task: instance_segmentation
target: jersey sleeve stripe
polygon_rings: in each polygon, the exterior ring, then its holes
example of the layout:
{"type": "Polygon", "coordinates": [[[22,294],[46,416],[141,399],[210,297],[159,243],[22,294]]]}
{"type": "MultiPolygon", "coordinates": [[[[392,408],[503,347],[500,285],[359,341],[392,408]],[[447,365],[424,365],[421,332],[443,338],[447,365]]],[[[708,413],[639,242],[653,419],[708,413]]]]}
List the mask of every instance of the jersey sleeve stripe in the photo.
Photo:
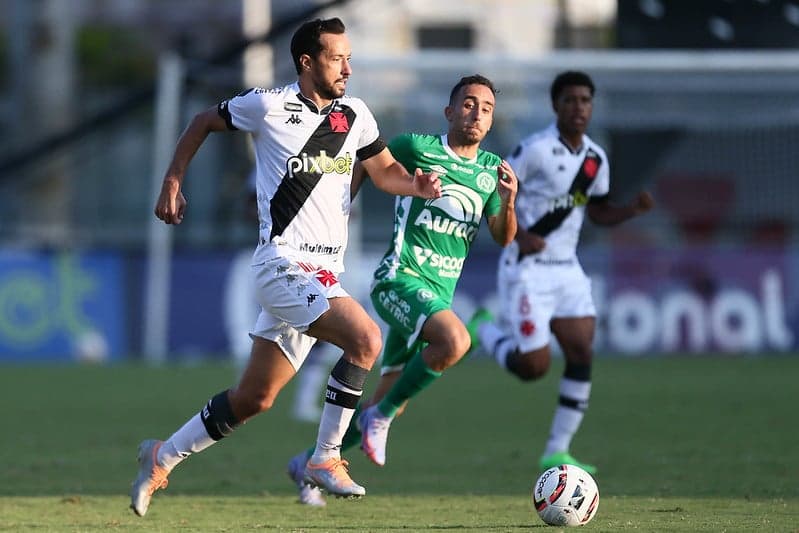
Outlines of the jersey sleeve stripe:
{"type": "Polygon", "coordinates": [[[356,155],[359,160],[363,161],[372,157],[378,154],[383,151],[387,147],[386,142],[382,138],[378,137],[375,141],[368,145],[356,151],[356,155]]]}

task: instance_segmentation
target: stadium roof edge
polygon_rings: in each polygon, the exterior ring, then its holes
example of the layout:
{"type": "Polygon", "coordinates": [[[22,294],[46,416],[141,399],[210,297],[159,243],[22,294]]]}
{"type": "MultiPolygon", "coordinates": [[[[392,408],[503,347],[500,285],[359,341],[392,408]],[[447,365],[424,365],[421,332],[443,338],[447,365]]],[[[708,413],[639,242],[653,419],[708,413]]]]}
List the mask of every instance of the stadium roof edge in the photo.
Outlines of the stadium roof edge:
{"type": "Polygon", "coordinates": [[[385,66],[414,63],[422,67],[440,65],[445,61],[453,66],[460,63],[473,69],[475,65],[488,64],[494,67],[511,66],[517,69],[520,63],[553,70],[580,69],[589,70],[638,71],[671,69],[689,71],[733,71],[738,72],[772,70],[779,71],[799,71],[799,51],[721,50],[659,50],[559,50],[532,56],[509,55],[505,53],[465,53],[458,51],[428,51],[397,56],[361,56],[354,58],[353,63],[366,66],[377,63],[385,66]]]}

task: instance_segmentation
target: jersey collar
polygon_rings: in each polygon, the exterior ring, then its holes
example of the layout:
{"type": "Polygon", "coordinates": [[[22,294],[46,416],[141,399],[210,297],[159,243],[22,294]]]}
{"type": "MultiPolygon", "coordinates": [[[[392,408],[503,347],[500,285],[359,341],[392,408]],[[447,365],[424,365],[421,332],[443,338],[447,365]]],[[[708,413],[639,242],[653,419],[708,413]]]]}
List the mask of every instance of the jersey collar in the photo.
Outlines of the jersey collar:
{"type": "Polygon", "coordinates": [[[324,107],[320,110],[315,103],[310,99],[306,97],[301,93],[300,88],[298,82],[295,82],[294,86],[296,93],[297,99],[308,107],[309,110],[319,115],[328,114],[331,110],[339,105],[339,99],[334,99],[331,103],[324,107]]]}
{"type": "Polygon", "coordinates": [[[563,138],[560,134],[556,124],[554,122],[551,126],[553,133],[557,138],[560,143],[573,155],[579,155],[583,151],[586,146],[585,140],[585,136],[583,136],[581,144],[576,148],[578,149],[573,149],[563,138]]]}
{"type": "Polygon", "coordinates": [[[464,159],[453,151],[450,147],[448,143],[448,134],[442,134],[440,138],[441,138],[442,145],[447,154],[451,157],[460,162],[474,164],[477,160],[477,156],[471,159],[467,160],[464,159]]]}

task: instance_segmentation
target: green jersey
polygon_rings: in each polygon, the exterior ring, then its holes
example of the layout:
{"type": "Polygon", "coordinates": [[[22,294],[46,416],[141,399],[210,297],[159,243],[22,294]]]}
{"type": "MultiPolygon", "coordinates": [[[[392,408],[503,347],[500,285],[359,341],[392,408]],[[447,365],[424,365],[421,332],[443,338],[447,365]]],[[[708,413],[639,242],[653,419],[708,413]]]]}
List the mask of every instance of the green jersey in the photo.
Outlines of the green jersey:
{"type": "Polygon", "coordinates": [[[494,216],[500,211],[500,200],[497,190],[497,168],[501,162],[499,155],[479,149],[476,159],[465,160],[454,153],[447,144],[446,136],[403,134],[388,143],[392,154],[412,174],[418,167],[424,172],[436,171],[441,175],[441,198],[428,200],[406,196],[396,196],[393,237],[389,247],[374,274],[375,282],[406,275],[422,279],[442,298],[451,303],[461,271],[471,245],[478,233],[482,216],[494,216]]]}

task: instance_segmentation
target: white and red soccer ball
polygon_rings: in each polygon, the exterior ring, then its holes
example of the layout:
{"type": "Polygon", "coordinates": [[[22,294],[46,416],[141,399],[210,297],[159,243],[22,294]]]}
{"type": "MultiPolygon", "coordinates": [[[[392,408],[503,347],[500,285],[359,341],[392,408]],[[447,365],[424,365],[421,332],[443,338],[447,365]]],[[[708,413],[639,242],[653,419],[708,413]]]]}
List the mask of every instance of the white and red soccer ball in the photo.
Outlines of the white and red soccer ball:
{"type": "Polygon", "coordinates": [[[565,527],[579,526],[588,523],[596,514],[599,502],[599,491],[596,483],[592,476],[580,468],[572,465],[560,465],[544,471],[533,486],[533,503],[540,518],[549,525],[565,527]]]}

